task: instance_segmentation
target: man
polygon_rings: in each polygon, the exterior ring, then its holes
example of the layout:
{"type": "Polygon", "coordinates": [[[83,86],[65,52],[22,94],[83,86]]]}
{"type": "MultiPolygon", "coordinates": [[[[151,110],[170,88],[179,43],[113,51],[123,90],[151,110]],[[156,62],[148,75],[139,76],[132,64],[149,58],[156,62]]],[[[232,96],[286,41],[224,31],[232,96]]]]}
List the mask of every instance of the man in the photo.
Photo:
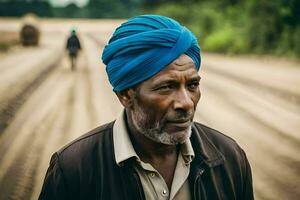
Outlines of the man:
{"type": "Polygon", "coordinates": [[[199,83],[200,77],[197,72],[200,67],[200,50],[196,39],[190,31],[175,21],[166,17],[154,15],[145,15],[130,19],[117,28],[105,49],[102,56],[110,82],[119,100],[124,107],[124,111],[119,118],[115,121],[95,129],[65,147],[53,155],[39,199],[124,199],[128,200],[153,199],[199,200],[230,199],[248,200],[253,198],[251,170],[245,154],[235,141],[215,130],[193,121],[193,117],[200,97],[199,83]]]}
{"type": "Polygon", "coordinates": [[[71,63],[71,67],[72,71],[75,70],[76,64],[76,60],[78,52],[81,48],[80,42],[77,36],[76,31],[75,29],[72,29],[71,34],[68,39],[66,47],[69,53],[69,55],[71,63]]]}

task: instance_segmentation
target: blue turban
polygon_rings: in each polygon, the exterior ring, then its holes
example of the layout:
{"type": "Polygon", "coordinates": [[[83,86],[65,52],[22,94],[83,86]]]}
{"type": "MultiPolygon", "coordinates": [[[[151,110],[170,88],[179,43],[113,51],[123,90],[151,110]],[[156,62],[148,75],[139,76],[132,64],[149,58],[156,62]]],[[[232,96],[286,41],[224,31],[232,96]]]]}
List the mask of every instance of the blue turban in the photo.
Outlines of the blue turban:
{"type": "Polygon", "coordinates": [[[182,54],[188,55],[194,62],[197,70],[199,70],[201,61],[200,54],[200,49],[196,38],[188,29],[182,26],[176,21],[167,17],[156,15],[142,15],[130,19],[126,22],[116,29],[108,43],[105,47],[102,56],[103,63],[106,65],[106,70],[110,82],[116,92],[129,88],[142,82],[150,78],[159,72],[176,59],[182,54]]]}

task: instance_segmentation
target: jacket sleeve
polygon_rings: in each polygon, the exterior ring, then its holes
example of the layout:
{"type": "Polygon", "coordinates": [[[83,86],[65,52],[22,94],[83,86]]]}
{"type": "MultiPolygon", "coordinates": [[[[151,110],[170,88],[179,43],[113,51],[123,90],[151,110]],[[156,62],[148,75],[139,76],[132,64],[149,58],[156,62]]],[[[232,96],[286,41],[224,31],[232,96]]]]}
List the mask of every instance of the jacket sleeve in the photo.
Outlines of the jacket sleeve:
{"type": "Polygon", "coordinates": [[[81,49],[81,45],[78,37],[77,38],[77,45],[78,49],[81,49]]]}
{"type": "Polygon", "coordinates": [[[253,200],[254,198],[253,190],[252,175],[251,168],[248,160],[244,151],[242,151],[244,158],[245,167],[244,178],[243,195],[243,199],[246,200],[253,200]]]}
{"type": "Polygon", "coordinates": [[[52,157],[50,163],[50,165],[47,171],[42,188],[39,198],[39,200],[60,200],[67,199],[67,195],[65,183],[62,170],[60,166],[57,153],[55,153],[52,157]]]}

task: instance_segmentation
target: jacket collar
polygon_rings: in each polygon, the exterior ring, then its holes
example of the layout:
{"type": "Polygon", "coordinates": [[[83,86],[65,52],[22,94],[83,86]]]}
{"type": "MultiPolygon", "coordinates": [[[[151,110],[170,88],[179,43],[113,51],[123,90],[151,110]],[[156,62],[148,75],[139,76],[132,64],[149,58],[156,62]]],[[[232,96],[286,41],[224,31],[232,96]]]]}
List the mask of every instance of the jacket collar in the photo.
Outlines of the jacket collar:
{"type": "Polygon", "coordinates": [[[192,133],[191,138],[192,144],[195,154],[195,161],[200,163],[203,162],[208,166],[210,167],[214,167],[223,164],[225,159],[224,158],[223,154],[219,151],[208,137],[206,132],[198,125],[195,125],[195,122],[192,127],[192,133]]]}

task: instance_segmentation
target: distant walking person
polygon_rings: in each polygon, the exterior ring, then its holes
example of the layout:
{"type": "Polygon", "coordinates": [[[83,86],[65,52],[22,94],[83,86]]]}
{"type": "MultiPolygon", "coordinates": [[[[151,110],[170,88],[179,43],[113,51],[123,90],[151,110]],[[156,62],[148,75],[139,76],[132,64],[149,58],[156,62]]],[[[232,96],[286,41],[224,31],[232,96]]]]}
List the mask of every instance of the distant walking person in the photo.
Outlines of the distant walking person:
{"type": "Polygon", "coordinates": [[[75,70],[76,64],[76,60],[78,52],[81,48],[80,42],[78,38],[75,30],[73,29],[71,32],[71,34],[68,38],[66,47],[69,52],[69,55],[71,63],[71,67],[72,71],[75,70]]]}

